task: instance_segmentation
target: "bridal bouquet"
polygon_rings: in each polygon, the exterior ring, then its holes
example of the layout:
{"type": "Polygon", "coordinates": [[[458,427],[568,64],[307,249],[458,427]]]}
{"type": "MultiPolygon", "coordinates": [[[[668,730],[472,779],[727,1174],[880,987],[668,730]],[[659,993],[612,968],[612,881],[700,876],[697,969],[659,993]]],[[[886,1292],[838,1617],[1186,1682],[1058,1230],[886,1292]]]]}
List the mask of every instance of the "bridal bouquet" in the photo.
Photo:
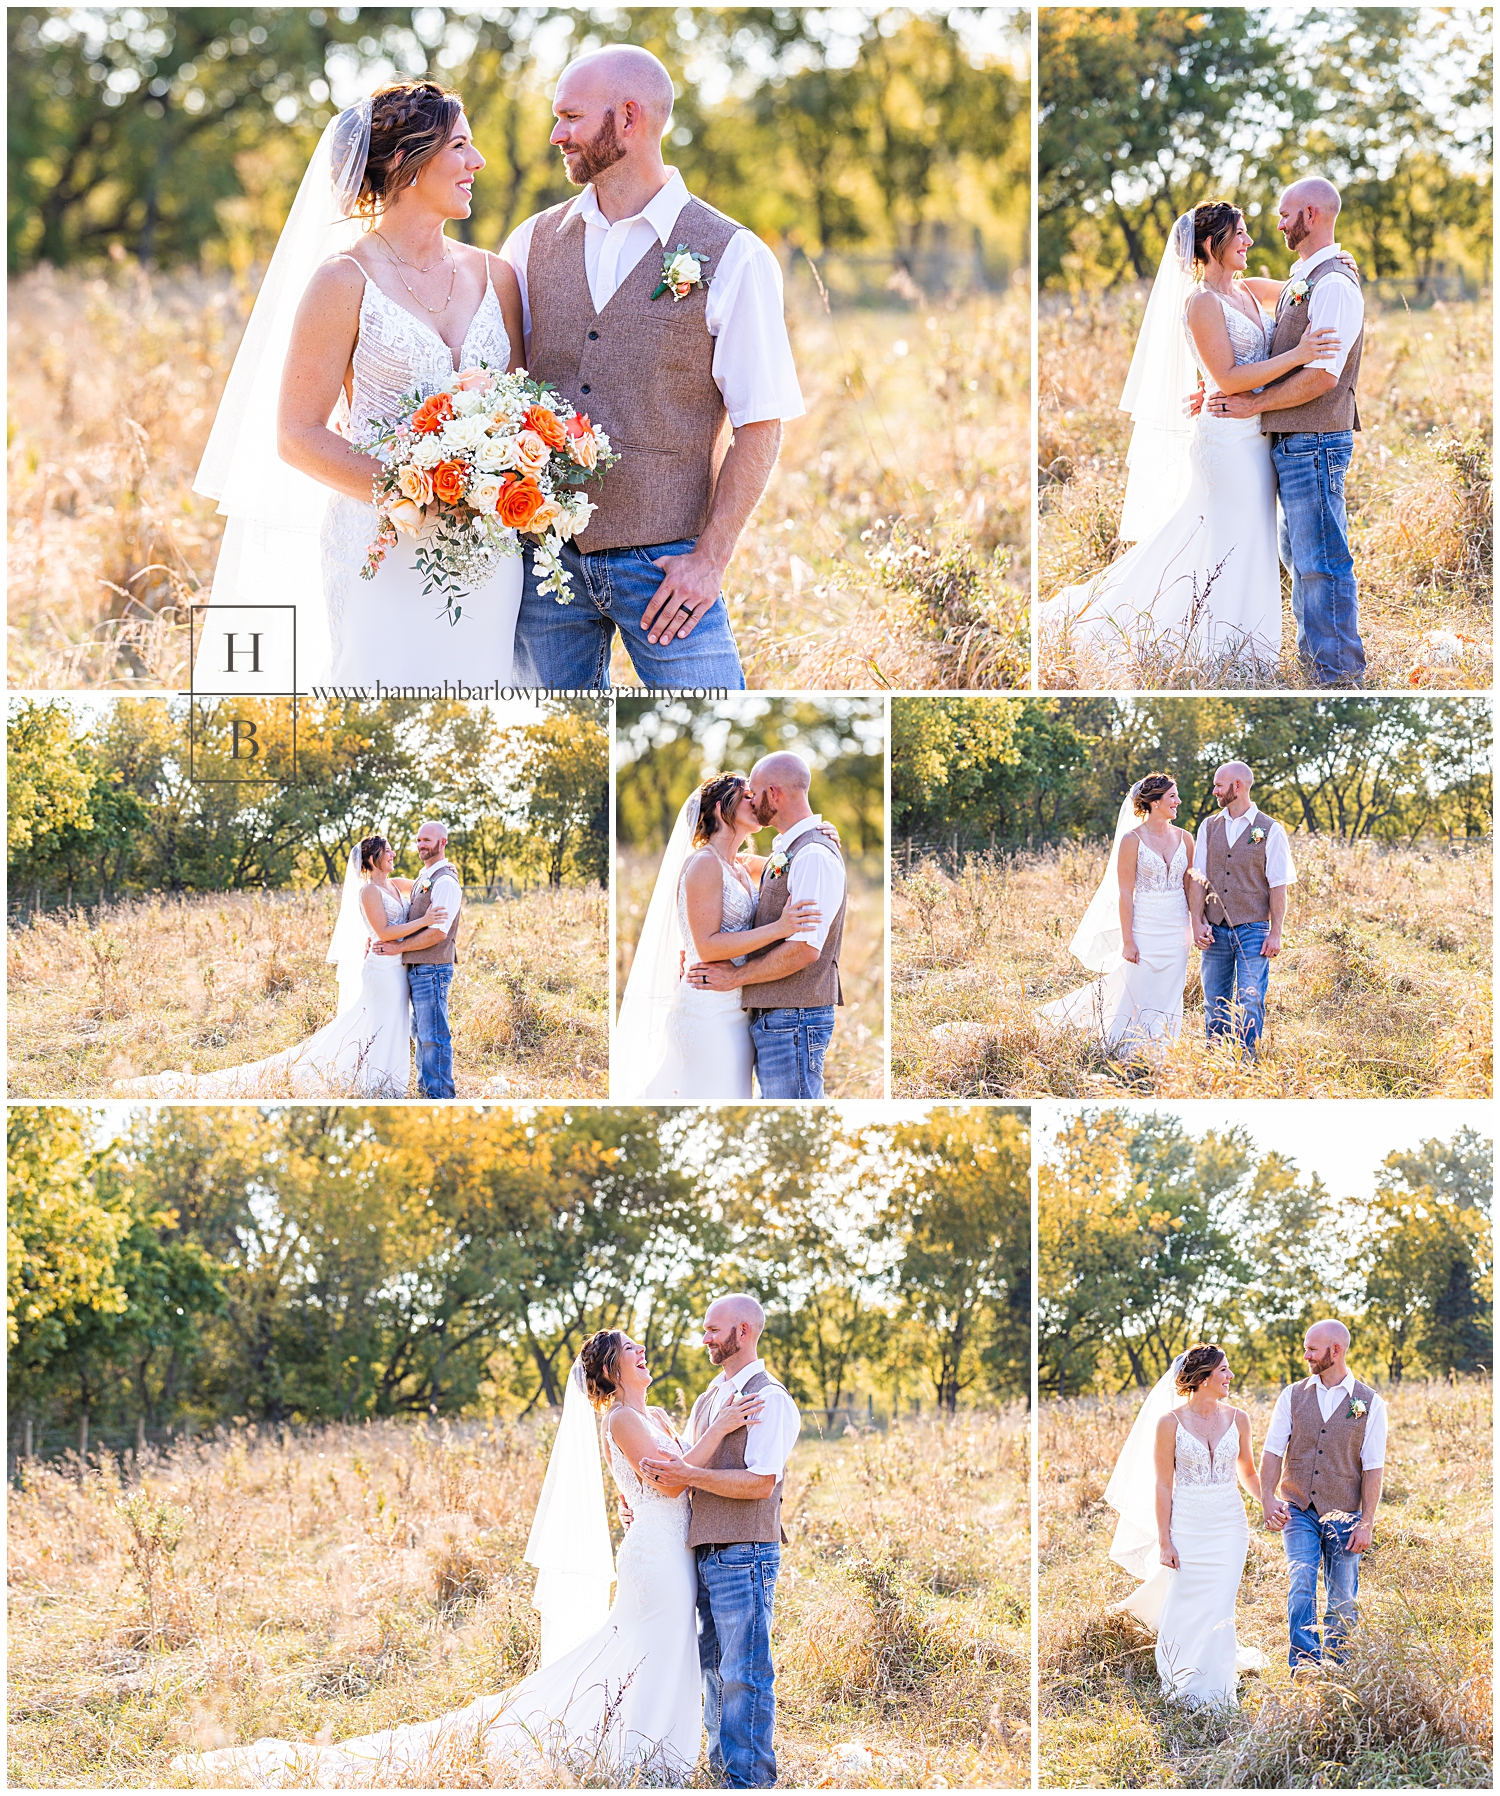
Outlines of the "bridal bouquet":
{"type": "Polygon", "coordinates": [[[416,558],[425,593],[439,592],[452,624],[462,616],[460,600],[484,583],[502,556],[520,554],[524,537],[534,547],[541,591],[552,592],[560,604],[571,601],[571,584],[560,559],[561,544],[585,528],[596,508],[582,488],[618,460],[605,433],[526,372],[498,373],[481,363],[458,374],[431,396],[407,395],[394,419],[381,421],[359,447],[384,463],[373,494],[380,525],[361,573],[370,580],[401,535],[416,537],[416,558]]]}

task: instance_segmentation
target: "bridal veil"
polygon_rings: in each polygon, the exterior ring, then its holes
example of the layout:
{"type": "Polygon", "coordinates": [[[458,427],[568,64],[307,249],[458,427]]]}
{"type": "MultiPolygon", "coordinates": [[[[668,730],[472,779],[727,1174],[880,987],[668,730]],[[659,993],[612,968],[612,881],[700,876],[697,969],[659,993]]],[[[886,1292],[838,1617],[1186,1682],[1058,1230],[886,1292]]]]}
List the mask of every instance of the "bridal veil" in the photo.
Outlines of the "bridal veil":
{"type": "Polygon", "coordinates": [[[682,949],[677,923],[679,887],[684,866],[693,851],[693,835],[699,819],[699,795],[695,790],[679,811],[659,870],[628,977],[611,1049],[611,1096],[629,1099],[638,1097],[661,1064],[667,1048],[667,1021],[680,975],[679,958],[682,949]]]}
{"type": "Polygon", "coordinates": [[[532,1601],[542,1622],[541,1667],[549,1666],[596,1633],[608,1618],[615,1567],[608,1525],[596,1418],[586,1392],[582,1360],[575,1360],[567,1381],[562,1416],[554,1442],[524,1556],[539,1571],[532,1601]]]}
{"type": "Polygon", "coordinates": [[[1172,1410],[1177,1399],[1176,1380],[1185,1356],[1178,1354],[1144,1400],[1105,1489],[1105,1502],[1119,1513],[1119,1518],[1108,1556],[1143,1583],[1159,1572],[1159,1534],[1156,1513],[1155,1433],[1159,1421],[1172,1410]]]}
{"type": "Polygon", "coordinates": [[[1147,537],[1176,511],[1186,494],[1190,480],[1189,453],[1193,424],[1182,408],[1199,381],[1185,323],[1185,306],[1195,289],[1194,262],[1195,224],[1191,210],[1174,221],[1146,307],[1119,405],[1134,421],[1127,457],[1128,478],[1118,533],[1121,541],[1134,542],[1147,537]]]}
{"type": "Polygon", "coordinates": [[[1069,952],[1087,968],[1107,975],[1122,964],[1123,939],[1121,926],[1118,866],[1123,839],[1141,822],[1134,812],[1134,802],[1139,786],[1137,782],[1129,788],[1119,812],[1110,856],[1101,882],[1089,904],[1069,945],[1069,952]]]}
{"type": "MultiPolygon", "coordinates": [[[[246,325],[194,483],[194,490],[216,500],[226,523],[211,592],[213,602],[296,606],[298,685],[327,678],[332,661],[324,599],[319,538],[331,489],[280,459],[276,421],[282,373],[297,313],[312,277],[328,259],[353,247],[363,227],[354,210],[363,180],[370,138],[371,102],[367,97],[337,114],[325,129],[305,173],[246,325]]],[[[201,689],[213,690],[206,676],[196,682],[201,689]]]]}

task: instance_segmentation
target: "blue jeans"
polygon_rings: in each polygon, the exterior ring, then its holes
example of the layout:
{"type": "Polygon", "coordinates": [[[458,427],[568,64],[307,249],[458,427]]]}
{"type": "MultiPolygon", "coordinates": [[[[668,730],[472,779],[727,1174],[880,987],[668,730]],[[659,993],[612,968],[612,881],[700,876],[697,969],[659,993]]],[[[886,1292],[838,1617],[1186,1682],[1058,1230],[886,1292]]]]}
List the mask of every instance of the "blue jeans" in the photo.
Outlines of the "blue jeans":
{"type": "Polygon", "coordinates": [[[729,1788],[773,1787],[777,1773],[774,1746],[775,1699],[770,1640],[775,1587],[780,1562],[781,1546],[771,1543],[744,1543],[697,1549],[699,1648],[704,1687],[704,1716],[710,1769],[729,1788]]]}
{"type": "Polygon", "coordinates": [[[1325,1651],[1334,1662],[1342,1658],[1342,1644],[1356,1617],[1356,1603],[1361,1556],[1345,1550],[1359,1517],[1345,1514],[1319,1516],[1314,1510],[1289,1505],[1289,1517],[1282,1536],[1289,1570],[1288,1617],[1290,1638],[1289,1665],[1294,1668],[1303,1661],[1320,1662],[1325,1651]],[[1317,1584],[1320,1564],[1324,1575],[1326,1604],[1321,1643],[1317,1625],[1317,1584]]]}
{"type": "Polygon", "coordinates": [[[412,1035],[417,1044],[420,1092],[426,1098],[449,1099],[456,1097],[453,1073],[451,1036],[448,1017],[448,996],[454,973],[452,964],[415,964],[407,967],[412,1010],[412,1035]]]}
{"type": "Polygon", "coordinates": [[[1320,685],[1355,685],[1363,679],[1366,661],[1358,623],[1358,592],[1348,540],[1344,490],[1345,476],[1352,457],[1352,431],[1295,433],[1277,439],[1272,450],[1281,510],[1278,534],[1281,561],[1291,570],[1293,614],[1296,622],[1298,651],[1320,685]]]}
{"type": "Polygon", "coordinates": [[[813,1007],[773,1009],[756,1013],[751,1026],[756,1072],[762,1098],[793,1099],[820,1099],[824,1096],[823,1063],[834,1029],[834,1005],[813,1007]]]}
{"type": "Polygon", "coordinates": [[[666,689],[744,689],[745,681],[722,593],[686,638],[652,646],[641,626],[641,618],[664,576],[654,563],[660,557],[685,555],[694,548],[694,539],[581,554],[572,543],[564,543],[560,557],[572,580],[573,598],[561,605],[552,594],[539,592],[532,552],[525,553],[523,593],[516,633],[517,683],[566,690],[610,688],[609,670],[614,634],[618,628],[637,674],[647,686],[666,689]]]}
{"type": "Polygon", "coordinates": [[[1264,1027],[1265,1002],[1272,962],[1260,953],[1269,931],[1269,922],[1238,924],[1210,924],[1214,938],[1213,945],[1201,952],[1201,975],[1205,1005],[1207,1039],[1212,1043],[1216,1037],[1233,1036],[1253,1057],[1264,1027]]]}

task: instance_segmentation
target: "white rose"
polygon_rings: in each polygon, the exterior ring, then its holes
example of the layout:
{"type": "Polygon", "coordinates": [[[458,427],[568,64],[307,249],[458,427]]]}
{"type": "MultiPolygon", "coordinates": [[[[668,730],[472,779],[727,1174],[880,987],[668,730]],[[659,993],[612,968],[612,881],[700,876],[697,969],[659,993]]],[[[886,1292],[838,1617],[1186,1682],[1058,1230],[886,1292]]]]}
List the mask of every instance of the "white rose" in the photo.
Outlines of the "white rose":
{"type": "Polygon", "coordinates": [[[568,524],[565,531],[560,524],[558,528],[559,534],[570,536],[576,535],[584,530],[597,509],[596,504],[585,495],[576,492],[570,498],[567,505],[568,524]]]}
{"type": "Polygon", "coordinates": [[[453,395],[453,402],[456,413],[461,417],[469,417],[482,412],[487,413],[491,410],[491,399],[488,392],[476,388],[465,391],[460,391],[453,395]]]}
{"type": "Polygon", "coordinates": [[[695,257],[685,252],[674,256],[668,266],[667,277],[671,284],[676,285],[695,282],[699,277],[699,265],[695,257]]]}
{"type": "Polygon", "coordinates": [[[474,453],[475,466],[485,472],[498,474],[516,466],[516,460],[514,440],[510,438],[485,436],[477,446],[474,453]]]}
{"type": "Polygon", "coordinates": [[[467,416],[450,421],[442,431],[441,438],[450,455],[461,455],[473,450],[487,438],[488,417],[467,416]]]}
{"type": "Polygon", "coordinates": [[[409,454],[410,465],[425,471],[431,471],[445,456],[441,439],[435,434],[424,434],[417,439],[409,454]]]}
{"type": "Polygon", "coordinates": [[[494,512],[502,484],[495,474],[479,474],[470,481],[468,489],[468,502],[473,508],[482,513],[489,514],[494,512]]]}

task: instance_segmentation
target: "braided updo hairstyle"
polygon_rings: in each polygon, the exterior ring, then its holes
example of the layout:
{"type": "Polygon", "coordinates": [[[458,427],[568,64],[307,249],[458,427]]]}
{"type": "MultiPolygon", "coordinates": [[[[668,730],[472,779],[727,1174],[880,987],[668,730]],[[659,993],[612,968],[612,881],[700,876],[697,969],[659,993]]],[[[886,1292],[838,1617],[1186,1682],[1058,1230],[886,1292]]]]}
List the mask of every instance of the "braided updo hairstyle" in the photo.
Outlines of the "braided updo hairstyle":
{"type": "Polygon", "coordinates": [[[595,1410],[602,1410],[619,1391],[616,1368],[619,1353],[627,1337],[620,1330],[600,1330],[588,1338],[579,1353],[584,1370],[586,1393],[595,1410]]]}
{"type": "Polygon", "coordinates": [[[372,97],[369,150],[356,209],[361,215],[372,219],[385,210],[396,191],[411,184],[422,167],[443,148],[462,110],[462,99],[430,80],[395,82],[377,90],[372,97]]]}
{"type": "Polygon", "coordinates": [[[1138,783],[1132,802],[1135,813],[1143,818],[1148,815],[1152,806],[1166,796],[1176,783],[1172,776],[1162,773],[1150,773],[1138,783]]]}
{"type": "Polygon", "coordinates": [[[720,773],[704,781],[699,788],[699,813],[692,837],[694,846],[706,845],[720,824],[733,829],[733,815],[749,782],[742,775],[720,773]]]}
{"type": "Polygon", "coordinates": [[[1215,260],[1221,259],[1225,245],[1231,240],[1243,222],[1243,215],[1240,209],[1227,202],[1213,201],[1194,207],[1194,265],[1206,265],[1211,254],[1215,260]]]}
{"type": "Polygon", "coordinates": [[[1183,1395],[1193,1395],[1203,1383],[1227,1359],[1224,1351],[1218,1345],[1198,1343],[1188,1349],[1176,1377],[1176,1390],[1183,1395]]]}
{"type": "Polygon", "coordinates": [[[359,845],[360,867],[361,872],[370,872],[390,846],[385,838],[377,834],[362,839],[359,845]]]}

